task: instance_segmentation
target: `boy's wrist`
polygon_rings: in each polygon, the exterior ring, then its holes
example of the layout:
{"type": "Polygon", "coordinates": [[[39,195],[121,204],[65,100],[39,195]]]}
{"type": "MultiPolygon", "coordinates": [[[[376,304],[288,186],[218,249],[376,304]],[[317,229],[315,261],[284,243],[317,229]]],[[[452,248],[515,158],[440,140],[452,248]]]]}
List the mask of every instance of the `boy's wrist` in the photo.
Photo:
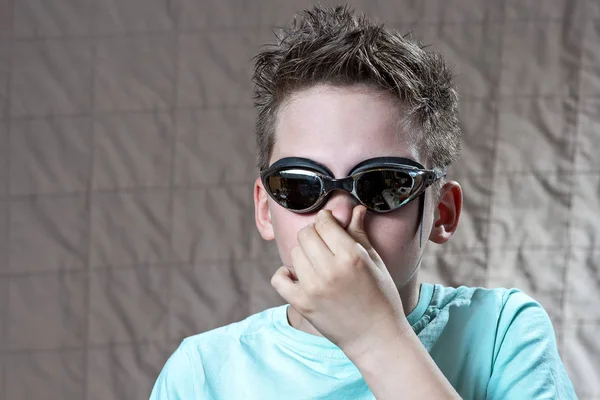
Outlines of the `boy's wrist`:
{"type": "Polygon", "coordinates": [[[358,368],[360,364],[370,364],[372,360],[377,360],[384,356],[389,355],[390,350],[395,351],[400,348],[407,345],[411,341],[407,338],[410,334],[415,335],[411,327],[406,319],[388,326],[380,326],[380,329],[371,329],[368,334],[342,347],[342,349],[346,355],[358,368]]]}
{"type": "Polygon", "coordinates": [[[460,399],[460,397],[431,358],[410,326],[408,330],[400,331],[384,340],[380,339],[373,342],[371,347],[363,349],[360,353],[351,353],[347,355],[357,368],[374,395],[380,400],[397,399],[400,392],[405,399],[460,399]]]}

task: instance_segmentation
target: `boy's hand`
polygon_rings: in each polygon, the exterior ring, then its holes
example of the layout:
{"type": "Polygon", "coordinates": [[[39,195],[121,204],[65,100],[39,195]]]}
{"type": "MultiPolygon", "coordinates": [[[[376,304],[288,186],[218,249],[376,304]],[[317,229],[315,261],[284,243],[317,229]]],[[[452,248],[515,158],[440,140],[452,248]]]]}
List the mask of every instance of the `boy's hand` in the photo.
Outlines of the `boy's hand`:
{"type": "Polygon", "coordinates": [[[399,293],[385,265],[370,243],[364,228],[365,207],[361,205],[354,208],[351,221],[346,232],[329,211],[319,211],[314,224],[310,224],[298,233],[299,246],[292,250],[293,271],[287,267],[281,267],[272,278],[271,283],[277,292],[322,334],[342,349],[350,359],[358,357],[375,346],[379,346],[402,335],[410,327],[405,317],[399,293]]]}

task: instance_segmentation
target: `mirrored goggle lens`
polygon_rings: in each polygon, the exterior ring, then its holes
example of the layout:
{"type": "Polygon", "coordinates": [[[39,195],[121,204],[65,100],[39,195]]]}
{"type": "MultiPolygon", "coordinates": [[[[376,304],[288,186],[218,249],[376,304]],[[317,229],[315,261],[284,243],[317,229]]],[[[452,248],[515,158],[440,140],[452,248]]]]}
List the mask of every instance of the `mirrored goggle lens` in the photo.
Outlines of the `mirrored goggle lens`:
{"type": "Polygon", "coordinates": [[[321,180],[313,173],[309,171],[297,169],[290,169],[275,173],[267,178],[267,182],[270,191],[275,201],[284,207],[289,209],[298,211],[308,209],[316,203],[321,193],[322,189],[321,180]]]}
{"type": "Polygon", "coordinates": [[[407,200],[412,192],[414,184],[414,180],[408,173],[395,170],[376,170],[363,173],[356,182],[356,194],[367,207],[376,211],[389,211],[399,207],[407,200]]]}

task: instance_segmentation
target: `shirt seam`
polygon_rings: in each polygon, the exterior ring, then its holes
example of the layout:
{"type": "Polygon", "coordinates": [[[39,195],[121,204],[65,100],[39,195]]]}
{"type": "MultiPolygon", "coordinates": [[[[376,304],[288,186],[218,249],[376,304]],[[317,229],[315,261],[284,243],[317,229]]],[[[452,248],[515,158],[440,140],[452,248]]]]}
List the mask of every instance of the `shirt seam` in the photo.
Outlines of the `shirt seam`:
{"type": "Polygon", "coordinates": [[[197,386],[195,376],[196,378],[196,370],[193,363],[191,358],[186,348],[181,350],[183,351],[189,366],[191,372],[192,380],[192,387],[194,396],[198,395],[199,392],[197,386]]]}
{"type": "Polygon", "coordinates": [[[414,327],[431,314],[432,314],[432,309],[436,307],[434,304],[434,300],[436,296],[440,289],[438,284],[434,284],[433,283],[432,288],[433,286],[431,296],[427,305],[423,313],[420,317],[420,318],[416,320],[414,324],[411,325],[411,327],[414,327]]]}

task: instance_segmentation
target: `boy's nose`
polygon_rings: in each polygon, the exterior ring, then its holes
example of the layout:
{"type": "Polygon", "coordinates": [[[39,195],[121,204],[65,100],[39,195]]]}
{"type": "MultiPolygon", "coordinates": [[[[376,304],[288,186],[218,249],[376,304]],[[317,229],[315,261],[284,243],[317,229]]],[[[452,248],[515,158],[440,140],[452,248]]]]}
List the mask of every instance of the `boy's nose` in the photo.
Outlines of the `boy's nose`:
{"type": "Polygon", "coordinates": [[[349,226],[351,220],[353,208],[358,204],[357,200],[353,198],[350,194],[342,191],[334,191],[330,196],[323,208],[323,209],[330,210],[340,225],[345,229],[349,226]]]}

